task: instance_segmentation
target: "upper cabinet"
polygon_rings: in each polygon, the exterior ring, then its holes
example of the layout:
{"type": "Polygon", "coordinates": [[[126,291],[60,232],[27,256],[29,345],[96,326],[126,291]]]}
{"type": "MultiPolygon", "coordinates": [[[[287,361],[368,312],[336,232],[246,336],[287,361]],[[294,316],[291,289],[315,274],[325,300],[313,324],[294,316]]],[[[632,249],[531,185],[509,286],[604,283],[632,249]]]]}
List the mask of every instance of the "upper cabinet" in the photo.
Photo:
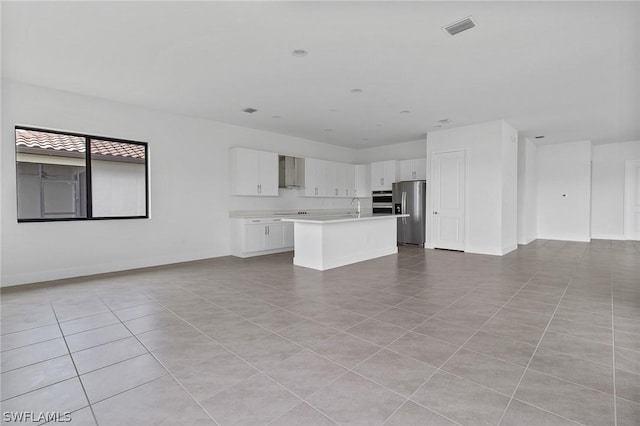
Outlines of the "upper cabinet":
{"type": "Polygon", "coordinates": [[[274,153],[241,148],[232,148],[230,151],[230,182],[232,195],[271,196],[278,196],[278,154],[274,153]]]}
{"type": "Polygon", "coordinates": [[[370,165],[359,164],[354,166],[354,182],[355,186],[354,191],[354,197],[371,197],[371,176],[370,165]]]}
{"type": "Polygon", "coordinates": [[[317,196],[315,197],[325,196],[327,186],[326,179],[326,161],[312,158],[305,158],[305,196],[317,196]]]}
{"type": "Polygon", "coordinates": [[[404,160],[400,161],[400,181],[417,180],[422,180],[426,179],[426,158],[421,158],[417,159],[404,160]]]}
{"type": "Polygon", "coordinates": [[[310,197],[329,197],[333,198],[340,197],[353,197],[355,190],[355,169],[354,165],[343,163],[309,158],[305,158],[305,191],[304,195],[310,197]]]}
{"type": "Polygon", "coordinates": [[[391,190],[394,182],[398,181],[399,175],[399,168],[396,160],[375,162],[371,163],[371,187],[372,191],[387,190],[391,190]]]}

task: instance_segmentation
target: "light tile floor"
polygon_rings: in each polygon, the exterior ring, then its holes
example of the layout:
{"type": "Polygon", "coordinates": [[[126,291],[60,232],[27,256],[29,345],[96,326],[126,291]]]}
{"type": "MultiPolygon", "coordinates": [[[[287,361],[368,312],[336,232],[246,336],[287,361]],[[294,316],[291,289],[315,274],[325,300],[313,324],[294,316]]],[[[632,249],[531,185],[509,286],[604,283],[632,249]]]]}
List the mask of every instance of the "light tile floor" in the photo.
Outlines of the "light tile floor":
{"type": "Polygon", "coordinates": [[[1,395],[3,412],[72,412],[72,425],[328,425],[336,423],[354,425],[640,425],[640,243],[595,240],[589,244],[538,240],[504,257],[496,257],[402,247],[399,254],[323,272],[291,266],[292,253],[249,259],[226,258],[7,289],[2,292],[1,395]]]}

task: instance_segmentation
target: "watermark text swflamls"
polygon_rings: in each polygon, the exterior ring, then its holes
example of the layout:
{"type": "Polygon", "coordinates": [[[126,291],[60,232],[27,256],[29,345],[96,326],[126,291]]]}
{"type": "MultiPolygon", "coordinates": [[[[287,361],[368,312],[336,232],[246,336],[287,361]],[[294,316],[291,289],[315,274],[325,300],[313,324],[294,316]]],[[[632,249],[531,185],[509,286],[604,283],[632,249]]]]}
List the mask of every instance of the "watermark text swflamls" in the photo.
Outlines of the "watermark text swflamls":
{"type": "Polygon", "coordinates": [[[71,422],[71,412],[66,411],[62,412],[45,411],[41,412],[23,411],[14,411],[16,412],[7,411],[3,413],[3,422],[7,423],[16,422],[31,422],[39,424],[44,422],[61,423],[71,422]]]}

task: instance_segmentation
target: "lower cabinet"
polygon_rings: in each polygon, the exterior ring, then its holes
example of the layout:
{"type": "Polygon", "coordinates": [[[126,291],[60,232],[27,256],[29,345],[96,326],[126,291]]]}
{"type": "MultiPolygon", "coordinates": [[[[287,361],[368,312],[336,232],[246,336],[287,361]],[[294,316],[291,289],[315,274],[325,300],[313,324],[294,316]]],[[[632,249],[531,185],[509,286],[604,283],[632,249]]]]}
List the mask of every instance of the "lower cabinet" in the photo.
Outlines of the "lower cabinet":
{"type": "Polygon", "coordinates": [[[232,243],[232,255],[240,257],[247,257],[293,250],[293,223],[283,223],[280,218],[244,218],[240,219],[232,219],[232,235],[230,236],[232,243]]]}

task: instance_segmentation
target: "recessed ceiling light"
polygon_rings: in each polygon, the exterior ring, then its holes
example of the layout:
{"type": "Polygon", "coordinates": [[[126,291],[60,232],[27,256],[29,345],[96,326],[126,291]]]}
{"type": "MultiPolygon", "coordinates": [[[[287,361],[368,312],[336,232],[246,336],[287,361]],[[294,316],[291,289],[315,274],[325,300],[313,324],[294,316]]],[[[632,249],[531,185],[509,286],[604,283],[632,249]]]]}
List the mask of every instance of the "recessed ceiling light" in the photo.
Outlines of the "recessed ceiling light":
{"type": "Polygon", "coordinates": [[[244,109],[241,111],[248,113],[253,113],[257,111],[258,111],[258,110],[254,108],[249,107],[244,109]]]}
{"type": "Polygon", "coordinates": [[[411,112],[408,110],[404,110],[399,112],[402,114],[407,114],[411,112]]]}
{"type": "Polygon", "coordinates": [[[292,51],[292,55],[296,57],[304,57],[308,55],[308,51],[301,49],[297,49],[292,51]]]}
{"type": "Polygon", "coordinates": [[[542,139],[546,136],[540,135],[539,136],[535,136],[535,139],[542,139]]]}
{"type": "Polygon", "coordinates": [[[352,89],[350,92],[354,94],[359,94],[363,93],[363,90],[361,89],[355,88],[357,89],[352,89]]]}
{"type": "Polygon", "coordinates": [[[273,117],[271,118],[278,119],[282,117],[278,115],[274,115],[275,116],[271,116],[273,117]]]}

